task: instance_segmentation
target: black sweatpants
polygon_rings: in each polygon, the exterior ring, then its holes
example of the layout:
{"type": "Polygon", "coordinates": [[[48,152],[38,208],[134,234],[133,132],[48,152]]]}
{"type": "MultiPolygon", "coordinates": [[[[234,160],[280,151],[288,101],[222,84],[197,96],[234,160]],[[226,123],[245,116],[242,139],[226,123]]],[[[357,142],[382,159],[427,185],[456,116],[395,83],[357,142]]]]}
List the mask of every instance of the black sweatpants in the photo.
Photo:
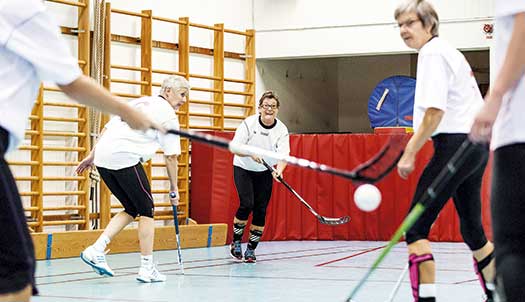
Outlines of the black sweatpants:
{"type": "MultiPolygon", "coordinates": [[[[487,242],[481,219],[481,196],[480,192],[483,174],[488,160],[488,148],[479,146],[475,150],[451,179],[448,185],[440,192],[413,226],[406,234],[406,240],[409,244],[421,239],[427,239],[432,225],[448,200],[452,196],[460,221],[460,228],[463,239],[471,250],[477,250],[484,246],[487,242]]],[[[438,134],[432,138],[434,147],[434,154],[420,177],[410,209],[420,200],[424,193],[467,137],[467,134],[438,134]]]]}
{"type": "Polygon", "coordinates": [[[17,292],[32,284],[33,288],[33,294],[37,294],[34,277],[36,264],[33,243],[28,228],[20,196],[13,176],[4,158],[8,145],[8,132],[0,126],[0,294],[5,294],[17,292]]]}
{"type": "Polygon", "coordinates": [[[251,212],[253,212],[252,225],[263,227],[265,223],[266,210],[272,193],[273,179],[271,172],[267,170],[260,172],[246,170],[236,166],[234,166],[234,178],[235,184],[240,200],[240,204],[235,217],[240,220],[247,220],[251,212]]]}
{"type": "Polygon", "coordinates": [[[494,153],[493,176],[492,180],[491,197],[492,220],[494,236],[497,281],[498,291],[503,290],[507,302],[516,301],[525,301],[525,218],[525,144],[521,143],[507,146],[496,149],[494,153]]]}

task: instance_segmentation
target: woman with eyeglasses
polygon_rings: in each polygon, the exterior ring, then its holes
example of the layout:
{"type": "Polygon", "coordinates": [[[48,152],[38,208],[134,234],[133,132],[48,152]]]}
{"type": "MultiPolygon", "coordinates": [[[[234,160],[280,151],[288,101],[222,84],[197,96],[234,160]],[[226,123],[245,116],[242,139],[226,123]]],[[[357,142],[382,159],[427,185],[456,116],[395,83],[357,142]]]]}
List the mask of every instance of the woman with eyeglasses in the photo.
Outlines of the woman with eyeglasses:
{"type": "MultiPolygon", "coordinates": [[[[241,154],[235,154],[233,162],[234,168],[234,180],[239,198],[240,204],[233,221],[233,238],[230,248],[230,254],[235,260],[243,261],[243,255],[241,245],[241,240],[250,214],[252,214],[252,222],[249,229],[250,233],[249,240],[244,256],[244,262],[251,263],[256,263],[255,250],[263,233],[265,222],[266,212],[272,191],[272,178],[276,179],[281,176],[286,166],[286,162],[278,161],[273,159],[254,156],[248,156],[241,154]],[[276,165],[275,172],[269,171],[262,163],[263,158],[271,167],[276,165]]],[[[286,125],[276,117],[280,106],[279,98],[273,92],[269,91],[263,94],[259,101],[258,114],[247,117],[237,128],[233,140],[238,143],[249,145],[288,155],[290,150],[289,143],[289,134],[286,125]]]]}
{"type": "MultiPolygon", "coordinates": [[[[434,146],[434,154],[421,175],[411,204],[411,208],[416,204],[462,143],[466,140],[476,113],[484,104],[471,68],[464,56],[456,49],[438,36],[439,18],[432,5],[425,1],[417,0],[409,0],[400,5],[395,11],[394,16],[399,26],[401,37],[407,46],[418,51],[418,58],[414,106],[414,134],[407,144],[404,154],[398,163],[398,173],[405,180],[415,168],[416,155],[430,137],[434,146]]],[[[405,235],[409,254],[410,277],[414,302],[436,302],[435,273],[435,264],[428,236],[431,228],[445,204],[452,196],[460,221],[460,228],[463,239],[473,253],[474,267],[479,279],[487,301],[493,301],[492,294],[494,273],[493,244],[487,240],[482,226],[480,189],[483,175],[488,158],[488,148],[479,146],[452,178],[447,186],[440,192],[413,226],[405,235]]]]}

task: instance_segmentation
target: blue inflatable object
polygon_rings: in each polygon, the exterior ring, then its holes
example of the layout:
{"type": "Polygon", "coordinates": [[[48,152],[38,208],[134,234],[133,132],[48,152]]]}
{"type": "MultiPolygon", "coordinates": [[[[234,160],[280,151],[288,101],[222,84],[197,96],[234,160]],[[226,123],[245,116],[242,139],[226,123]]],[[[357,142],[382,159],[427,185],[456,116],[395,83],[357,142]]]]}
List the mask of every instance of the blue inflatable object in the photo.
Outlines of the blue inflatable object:
{"type": "Polygon", "coordinates": [[[416,79],[406,76],[393,76],[385,79],[378,84],[372,92],[368,104],[368,114],[372,128],[381,127],[412,127],[412,119],[416,79]]]}

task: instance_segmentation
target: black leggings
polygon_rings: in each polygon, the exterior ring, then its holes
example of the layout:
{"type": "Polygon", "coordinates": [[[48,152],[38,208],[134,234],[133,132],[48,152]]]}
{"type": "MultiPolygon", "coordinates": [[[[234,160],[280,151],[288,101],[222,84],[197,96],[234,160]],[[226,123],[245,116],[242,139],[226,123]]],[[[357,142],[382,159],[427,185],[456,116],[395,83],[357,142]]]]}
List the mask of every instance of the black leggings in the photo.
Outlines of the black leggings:
{"type": "Polygon", "coordinates": [[[521,143],[498,148],[494,153],[494,158],[491,195],[491,204],[495,249],[497,278],[498,288],[503,289],[507,301],[525,301],[525,282],[523,278],[525,274],[525,221],[524,217],[525,209],[525,144],[521,143]]]}
{"type": "Polygon", "coordinates": [[[234,179],[240,202],[240,206],[237,211],[236,218],[240,220],[247,220],[251,212],[253,212],[252,224],[254,225],[263,227],[265,223],[266,210],[272,193],[273,178],[270,171],[267,170],[260,172],[249,171],[236,166],[234,166],[234,179]]]}
{"type": "MultiPolygon", "coordinates": [[[[452,197],[460,220],[460,228],[463,239],[471,250],[477,250],[483,247],[487,242],[481,219],[481,199],[480,192],[482,179],[488,158],[488,148],[480,147],[475,150],[451,179],[449,183],[429,206],[413,226],[406,234],[406,240],[409,244],[421,239],[427,239],[432,225],[447,201],[452,197]]],[[[410,209],[418,202],[424,193],[467,137],[467,134],[440,134],[433,137],[434,154],[420,177],[410,209]]]]}
{"type": "Polygon", "coordinates": [[[98,167],[97,168],[103,180],[113,194],[114,194],[124,207],[126,213],[133,217],[142,216],[153,218],[154,205],[149,182],[143,167],[141,163],[137,163],[136,165],[131,167],[115,170],[98,167]]]}
{"type": "Polygon", "coordinates": [[[0,294],[14,293],[23,289],[31,284],[33,287],[33,294],[37,294],[34,278],[35,266],[35,256],[32,238],[29,233],[23,208],[17,186],[9,167],[4,158],[8,145],[8,132],[0,126],[0,294]]]}

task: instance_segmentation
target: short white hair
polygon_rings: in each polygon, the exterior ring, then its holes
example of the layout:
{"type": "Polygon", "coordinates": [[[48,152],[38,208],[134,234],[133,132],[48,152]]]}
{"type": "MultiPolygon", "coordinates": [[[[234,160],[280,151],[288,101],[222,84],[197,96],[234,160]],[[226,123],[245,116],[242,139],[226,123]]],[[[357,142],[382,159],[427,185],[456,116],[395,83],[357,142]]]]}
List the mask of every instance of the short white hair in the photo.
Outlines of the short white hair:
{"type": "Polygon", "coordinates": [[[431,32],[432,36],[439,36],[439,18],[437,13],[431,3],[427,1],[423,0],[406,0],[399,5],[396,9],[394,15],[395,20],[397,20],[401,14],[413,12],[416,14],[421,21],[424,27],[431,26],[431,32]]]}
{"type": "Polygon", "coordinates": [[[172,75],[164,79],[164,80],[161,87],[160,93],[164,93],[167,88],[170,88],[174,90],[185,89],[189,91],[190,87],[189,83],[184,77],[176,75],[172,75]]]}

